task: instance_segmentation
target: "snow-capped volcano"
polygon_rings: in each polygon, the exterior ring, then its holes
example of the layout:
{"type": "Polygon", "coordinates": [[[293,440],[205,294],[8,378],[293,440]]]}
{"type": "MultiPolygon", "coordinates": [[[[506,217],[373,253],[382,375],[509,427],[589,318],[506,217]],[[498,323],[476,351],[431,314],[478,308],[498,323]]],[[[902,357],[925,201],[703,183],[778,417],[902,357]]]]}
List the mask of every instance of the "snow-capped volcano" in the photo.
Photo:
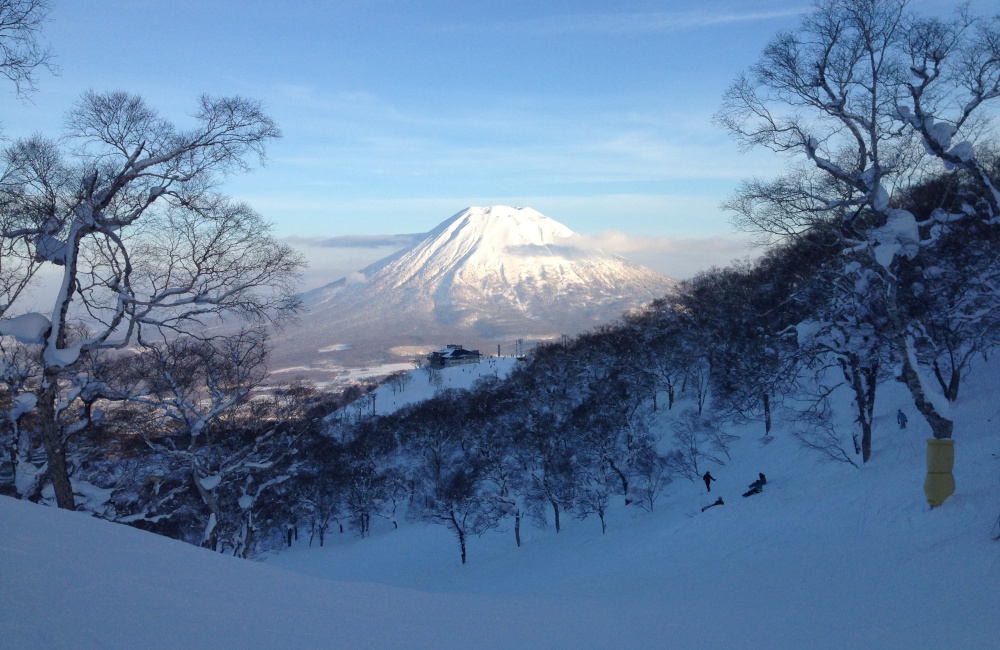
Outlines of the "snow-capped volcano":
{"type": "Polygon", "coordinates": [[[570,229],[531,208],[471,207],[447,219],[414,246],[402,250],[352,275],[304,294],[308,311],[297,328],[277,344],[273,366],[277,371],[292,366],[335,366],[408,359],[451,342],[492,352],[500,345],[505,354],[512,352],[513,340],[538,341],[583,331],[619,316],[622,312],[668,293],[674,281],[622,258],[584,245],[570,229]]]}

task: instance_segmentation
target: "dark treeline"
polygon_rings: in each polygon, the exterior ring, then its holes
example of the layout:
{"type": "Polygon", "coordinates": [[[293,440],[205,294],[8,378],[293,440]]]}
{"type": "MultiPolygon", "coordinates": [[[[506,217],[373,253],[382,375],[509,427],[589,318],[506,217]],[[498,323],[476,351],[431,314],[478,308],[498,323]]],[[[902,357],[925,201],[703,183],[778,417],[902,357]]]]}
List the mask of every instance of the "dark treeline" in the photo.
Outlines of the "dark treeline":
{"type": "MultiPolygon", "coordinates": [[[[260,397],[266,353],[264,334],[252,330],[208,342],[184,337],[128,355],[94,354],[67,389],[58,415],[79,506],[106,518],[242,556],[296,541],[322,545],[333,530],[368,536],[374,519],[397,524],[401,517],[443,525],[454,533],[464,562],[469,538],[502,526],[519,546],[523,525],[561,527],[566,517],[595,518],[603,531],[613,502],[652,511],[667,484],[676,478],[697,479],[710,463],[726,463],[733,439],[730,423],[749,423],[766,441],[780,412],[787,432],[829,458],[859,465],[870,458],[873,416],[879,383],[892,377],[894,346],[881,291],[867,290],[863,256],[845,258],[843,241],[832,228],[817,227],[768,250],[761,258],[707,271],[679,285],[676,292],[613,323],[564,342],[540,345],[504,379],[490,374],[468,390],[440,390],[435,397],[385,416],[373,416],[366,386],[334,397],[297,385],[260,397]],[[851,405],[855,429],[842,432],[831,424],[835,399],[851,405]],[[669,411],[667,434],[654,422],[669,411]]],[[[991,288],[998,275],[1000,226],[971,220],[954,224],[919,264],[937,269],[899,298],[910,319],[921,324],[912,351],[948,399],[955,400],[971,363],[997,344],[1000,294],[991,288]]],[[[7,341],[0,407],[5,416],[3,493],[38,501],[50,498],[37,422],[21,396],[38,376],[31,349],[7,341]]],[[[915,213],[976,197],[957,171],[920,185],[906,200],[915,213]]],[[[393,390],[405,389],[405,377],[386,380],[393,390]]]]}

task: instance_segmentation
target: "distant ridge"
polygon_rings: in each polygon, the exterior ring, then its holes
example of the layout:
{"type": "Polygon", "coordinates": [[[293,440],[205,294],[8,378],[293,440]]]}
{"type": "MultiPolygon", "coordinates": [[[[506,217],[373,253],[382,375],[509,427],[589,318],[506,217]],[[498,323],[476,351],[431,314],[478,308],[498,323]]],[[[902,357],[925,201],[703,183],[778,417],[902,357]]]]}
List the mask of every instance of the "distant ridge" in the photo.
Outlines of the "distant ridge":
{"type": "Polygon", "coordinates": [[[491,355],[500,346],[503,354],[512,354],[515,339],[533,342],[579,333],[620,316],[622,312],[667,294],[676,282],[621,257],[581,245],[579,238],[570,229],[530,208],[494,207],[471,207],[456,214],[429,232],[421,241],[371,265],[357,273],[306,293],[303,298],[308,311],[298,326],[277,339],[271,369],[281,375],[297,373],[315,378],[336,374],[340,368],[403,362],[449,343],[459,343],[491,355]]]}

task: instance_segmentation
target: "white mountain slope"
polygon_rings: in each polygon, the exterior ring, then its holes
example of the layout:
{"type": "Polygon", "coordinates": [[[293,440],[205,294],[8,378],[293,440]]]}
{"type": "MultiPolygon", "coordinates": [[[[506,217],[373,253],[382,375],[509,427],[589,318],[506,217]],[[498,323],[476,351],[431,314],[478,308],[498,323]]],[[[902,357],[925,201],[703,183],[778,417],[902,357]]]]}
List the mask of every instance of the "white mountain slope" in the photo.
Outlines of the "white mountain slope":
{"type": "Polygon", "coordinates": [[[624,311],[666,294],[674,285],[674,281],[616,255],[583,246],[572,230],[532,209],[498,206],[468,208],[442,223],[418,243],[368,267],[358,273],[304,294],[308,313],[297,327],[276,344],[274,371],[307,366],[313,370],[362,363],[401,361],[452,342],[479,348],[487,355],[500,345],[505,354],[512,352],[514,340],[538,341],[581,332],[617,317],[624,311]]]}

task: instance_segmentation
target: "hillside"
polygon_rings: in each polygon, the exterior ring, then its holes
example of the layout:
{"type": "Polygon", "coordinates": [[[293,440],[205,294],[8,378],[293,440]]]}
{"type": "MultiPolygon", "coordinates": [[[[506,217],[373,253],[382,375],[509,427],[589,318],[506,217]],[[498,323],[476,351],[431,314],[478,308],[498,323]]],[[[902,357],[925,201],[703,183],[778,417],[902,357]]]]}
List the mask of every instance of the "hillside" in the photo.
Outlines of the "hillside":
{"type": "MultiPolygon", "coordinates": [[[[976,368],[956,409],[956,493],[942,507],[930,511],[922,496],[926,427],[913,416],[905,432],[895,426],[894,411],[909,404],[902,388],[894,383],[881,388],[872,461],[861,469],[825,463],[784,435],[779,421],[773,442],[762,446],[757,429],[743,430],[728,465],[709,467],[718,480],[708,495],[702,482],[675,481],[652,513],[616,506],[604,536],[595,520],[566,520],[562,533],[526,526],[523,547],[516,548],[509,530],[470,540],[469,564],[460,566],[454,540],[444,528],[402,521],[397,531],[384,521],[370,539],[334,534],[325,548],[308,547],[303,538],[291,549],[257,562],[241,561],[73,513],[0,498],[0,648],[152,648],[180,647],[537,648],[703,647],[784,648],[995,648],[1000,634],[1000,543],[992,541],[1000,507],[1000,440],[996,434],[998,362],[976,368]],[[770,478],[762,494],[747,498],[738,496],[761,470],[770,478]],[[699,512],[719,494],[727,504],[699,512]]],[[[405,391],[426,391],[417,376],[405,391]]],[[[672,414],[658,422],[665,433],[672,414]]]]}
{"type": "Polygon", "coordinates": [[[303,294],[306,311],[300,322],[276,338],[271,367],[279,381],[297,375],[320,379],[335,377],[345,368],[406,362],[452,342],[487,353],[513,354],[516,339],[532,342],[577,334],[619,317],[622,312],[665,295],[675,284],[672,280],[615,255],[581,245],[579,238],[568,228],[530,208],[471,207],[448,218],[415,244],[349,276],[303,294]]]}

